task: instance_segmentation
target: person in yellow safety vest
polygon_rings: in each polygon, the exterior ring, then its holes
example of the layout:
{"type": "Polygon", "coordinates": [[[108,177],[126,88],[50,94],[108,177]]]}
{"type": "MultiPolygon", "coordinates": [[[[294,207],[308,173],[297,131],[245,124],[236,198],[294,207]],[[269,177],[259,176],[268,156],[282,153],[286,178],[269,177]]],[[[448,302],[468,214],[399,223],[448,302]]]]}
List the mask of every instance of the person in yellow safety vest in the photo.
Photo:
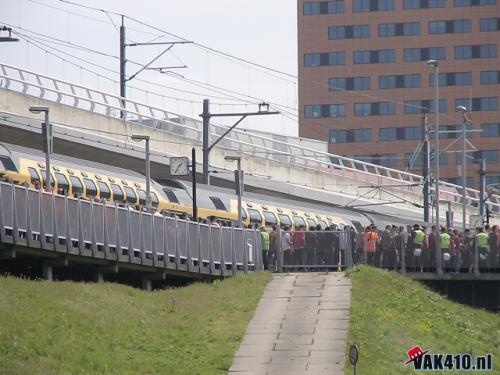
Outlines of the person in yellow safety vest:
{"type": "Polygon", "coordinates": [[[262,255],[263,259],[264,268],[266,271],[269,267],[269,258],[268,258],[270,247],[270,237],[264,226],[261,226],[260,230],[261,232],[262,255]]]}
{"type": "MultiPolygon", "coordinates": [[[[447,233],[446,228],[442,226],[441,229],[440,239],[440,243],[441,251],[444,263],[449,264],[448,262],[449,262],[451,258],[450,249],[451,238],[449,234],[447,233]]],[[[448,268],[448,266],[446,267],[442,267],[444,268],[448,268]]]]}
{"type": "Polygon", "coordinates": [[[410,254],[409,254],[411,262],[411,266],[413,271],[422,271],[422,261],[423,257],[422,250],[423,244],[425,237],[425,235],[418,224],[414,224],[413,230],[411,234],[412,238],[412,250],[410,254]]]}
{"type": "Polygon", "coordinates": [[[490,250],[488,245],[489,239],[489,235],[484,232],[483,228],[479,227],[476,228],[475,243],[476,251],[478,251],[479,264],[485,265],[488,269],[489,266],[488,261],[489,252],[490,250]]]}

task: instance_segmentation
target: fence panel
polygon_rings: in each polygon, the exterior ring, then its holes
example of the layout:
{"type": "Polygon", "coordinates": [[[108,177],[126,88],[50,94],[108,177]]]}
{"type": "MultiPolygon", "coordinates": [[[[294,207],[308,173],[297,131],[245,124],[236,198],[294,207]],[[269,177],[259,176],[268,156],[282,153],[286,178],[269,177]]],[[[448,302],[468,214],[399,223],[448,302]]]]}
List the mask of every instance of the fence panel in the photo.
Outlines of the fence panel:
{"type": "Polygon", "coordinates": [[[128,208],[117,208],[117,239],[120,246],[119,257],[128,256],[129,252],[129,238],[128,215],[128,208]]]}
{"type": "Polygon", "coordinates": [[[210,259],[210,243],[211,245],[210,237],[210,233],[209,226],[205,224],[201,224],[200,227],[200,231],[199,235],[200,237],[201,257],[203,261],[204,262],[209,263],[210,259]]]}
{"type": "Polygon", "coordinates": [[[224,264],[227,265],[232,265],[233,252],[232,241],[232,236],[231,234],[232,228],[224,227],[222,229],[221,227],[222,233],[222,244],[223,252],[224,264]]]}
{"type": "Polygon", "coordinates": [[[20,233],[18,234],[21,236],[26,234],[27,228],[27,201],[26,188],[19,186],[15,186],[15,196],[16,202],[15,202],[17,221],[17,226],[20,233]]]}
{"type": "Polygon", "coordinates": [[[41,214],[43,226],[44,234],[45,247],[52,249],[54,241],[53,234],[54,233],[53,228],[53,222],[54,224],[53,215],[54,215],[53,208],[53,199],[52,194],[42,192],[41,199],[41,214]]]}
{"type": "Polygon", "coordinates": [[[222,239],[221,228],[218,226],[211,226],[211,236],[210,241],[211,239],[212,258],[214,265],[219,265],[219,266],[224,263],[224,259],[221,244],[222,246],[222,239]]]}
{"type": "Polygon", "coordinates": [[[82,224],[82,228],[83,240],[87,248],[92,242],[92,233],[91,222],[92,218],[91,203],[92,202],[84,200],[80,200],[80,211],[82,224]]]}
{"type": "Polygon", "coordinates": [[[247,246],[244,242],[244,233],[242,229],[238,228],[234,228],[233,237],[233,244],[235,251],[236,262],[238,266],[240,266],[244,264],[244,257],[245,259],[244,251],[246,251],[247,246]]]}
{"type": "Polygon", "coordinates": [[[28,190],[28,202],[30,214],[30,220],[31,230],[33,235],[40,235],[40,209],[39,192],[32,190],[28,190]]]}
{"type": "Polygon", "coordinates": [[[188,229],[187,231],[188,226],[186,221],[182,220],[178,220],[177,223],[178,238],[177,236],[178,241],[177,245],[179,254],[181,260],[186,260],[188,256],[188,229]]]}
{"type": "Polygon", "coordinates": [[[6,229],[12,231],[14,225],[13,212],[14,214],[13,199],[13,185],[9,184],[1,183],[1,204],[3,219],[3,223],[6,229]]]}
{"type": "Polygon", "coordinates": [[[135,257],[140,257],[141,245],[141,233],[140,216],[140,212],[134,211],[130,211],[130,236],[132,244],[132,249],[128,249],[131,251],[131,255],[135,257]]]}

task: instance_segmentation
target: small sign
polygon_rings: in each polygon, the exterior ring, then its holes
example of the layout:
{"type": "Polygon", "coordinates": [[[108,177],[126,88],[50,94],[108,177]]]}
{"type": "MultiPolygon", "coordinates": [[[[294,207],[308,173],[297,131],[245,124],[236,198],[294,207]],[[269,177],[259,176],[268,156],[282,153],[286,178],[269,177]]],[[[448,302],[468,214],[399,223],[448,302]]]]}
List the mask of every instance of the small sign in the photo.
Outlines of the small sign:
{"type": "Polygon", "coordinates": [[[187,176],[189,173],[189,162],[187,157],[171,157],[170,160],[170,174],[173,176],[187,176]]]}
{"type": "Polygon", "coordinates": [[[353,344],[350,349],[349,354],[350,363],[354,366],[357,364],[359,356],[359,347],[355,344],[353,344]]]}

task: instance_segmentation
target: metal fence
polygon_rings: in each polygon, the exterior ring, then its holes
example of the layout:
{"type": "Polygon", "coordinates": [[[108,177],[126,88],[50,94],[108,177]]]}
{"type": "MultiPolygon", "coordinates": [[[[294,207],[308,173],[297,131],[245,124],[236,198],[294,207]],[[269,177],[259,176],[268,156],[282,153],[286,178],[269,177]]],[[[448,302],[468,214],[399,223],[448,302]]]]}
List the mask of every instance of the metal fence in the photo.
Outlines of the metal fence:
{"type": "Polygon", "coordinates": [[[50,251],[145,265],[155,267],[222,276],[262,269],[260,232],[252,230],[191,222],[161,215],[136,211],[126,208],[44,192],[13,184],[0,183],[0,241],[5,243],[50,251]]]}
{"type": "Polygon", "coordinates": [[[340,270],[348,268],[352,265],[352,255],[350,237],[350,230],[347,226],[343,231],[285,231],[281,230],[276,238],[275,248],[277,249],[277,265],[278,271],[295,270],[316,270],[320,269],[331,270],[340,270]]]}
{"type": "Polygon", "coordinates": [[[440,275],[445,274],[471,274],[477,277],[481,274],[500,273],[500,243],[488,245],[487,247],[479,247],[472,232],[468,237],[462,236],[458,247],[443,248],[438,253],[433,246],[429,246],[427,241],[423,246],[413,244],[410,234],[406,231],[396,231],[388,235],[387,240],[382,239],[383,233],[379,233],[380,240],[376,243],[375,249],[368,249],[365,245],[362,233],[351,234],[351,247],[353,251],[353,264],[367,264],[375,267],[407,273],[418,274],[432,273],[440,275]]]}

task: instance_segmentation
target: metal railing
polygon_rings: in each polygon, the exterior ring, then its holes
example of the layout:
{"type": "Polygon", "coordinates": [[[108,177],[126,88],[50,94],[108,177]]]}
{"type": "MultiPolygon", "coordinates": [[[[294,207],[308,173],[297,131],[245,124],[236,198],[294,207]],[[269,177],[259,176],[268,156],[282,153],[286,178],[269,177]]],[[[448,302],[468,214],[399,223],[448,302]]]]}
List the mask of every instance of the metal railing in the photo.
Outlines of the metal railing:
{"type": "Polygon", "coordinates": [[[42,250],[144,265],[162,269],[171,269],[220,276],[227,276],[237,273],[262,269],[261,240],[260,232],[255,230],[204,224],[182,220],[157,214],[152,214],[111,205],[44,192],[13,184],[0,183],[0,240],[4,243],[34,248],[42,250]]]}
{"type": "MultiPolygon", "coordinates": [[[[42,99],[122,120],[122,116],[129,121],[190,139],[200,144],[202,140],[202,124],[198,119],[186,116],[76,84],[13,66],[0,63],[0,88],[16,91],[42,99]]],[[[312,170],[353,180],[362,184],[383,186],[392,184],[391,190],[397,190],[421,196],[422,177],[418,175],[308,148],[241,131],[235,129],[219,143],[219,147],[230,149],[256,158],[272,160],[293,167],[302,167],[306,170],[312,170]]],[[[441,195],[440,199],[460,203],[462,199],[461,187],[450,183],[441,182],[441,195]]],[[[467,203],[477,205],[479,201],[479,191],[467,188],[467,203]]],[[[211,123],[211,136],[219,136],[226,131],[227,127],[211,123]]],[[[500,196],[494,196],[490,198],[496,211],[500,211],[500,196]]]]}

